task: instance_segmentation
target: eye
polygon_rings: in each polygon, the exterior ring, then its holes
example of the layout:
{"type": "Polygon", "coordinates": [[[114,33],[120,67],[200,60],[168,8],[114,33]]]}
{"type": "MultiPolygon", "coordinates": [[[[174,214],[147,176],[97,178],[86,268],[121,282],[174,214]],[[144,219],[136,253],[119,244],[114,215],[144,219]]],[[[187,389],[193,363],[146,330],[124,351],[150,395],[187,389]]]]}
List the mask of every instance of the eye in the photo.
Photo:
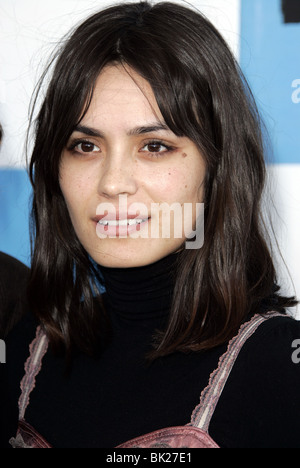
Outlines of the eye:
{"type": "Polygon", "coordinates": [[[89,141],[83,140],[77,140],[72,142],[68,149],[68,150],[78,154],[88,154],[92,153],[101,152],[100,148],[93,143],[89,141]]]}
{"type": "Polygon", "coordinates": [[[92,143],[87,141],[84,141],[76,145],[74,149],[76,149],[83,153],[89,153],[96,152],[100,151],[100,148],[96,146],[96,145],[92,143]]]}
{"type": "Polygon", "coordinates": [[[148,142],[141,150],[141,152],[144,152],[149,153],[152,155],[156,155],[169,152],[173,150],[174,149],[160,141],[150,141],[152,142],[148,142]]]}

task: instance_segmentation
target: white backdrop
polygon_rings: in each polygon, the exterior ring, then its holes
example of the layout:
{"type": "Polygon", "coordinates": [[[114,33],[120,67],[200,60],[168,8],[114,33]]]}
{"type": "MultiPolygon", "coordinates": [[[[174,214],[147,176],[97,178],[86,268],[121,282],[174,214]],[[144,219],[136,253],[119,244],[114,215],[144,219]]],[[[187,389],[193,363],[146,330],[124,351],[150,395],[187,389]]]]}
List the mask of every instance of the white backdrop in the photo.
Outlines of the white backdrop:
{"type": "MultiPolygon", "coordinates": [[[[40,0],[0,0],[0,121],[4,129],[5,136],[0,155],[0,169],[9,168],[19,169],[25,166],[24,145],[28,121],[28,109],[34,87],[43,71],[49,56],[64,34],[84,18],[103,7],[119,2],[103,0],[53,0],[45,2],[40,0]]],[[[272,188],[278,213],[274,217],[276,230],[281,250],[288,267],[279,259],[280,276],[286,292],[300,296],[300,274],[298,266],[300,258],[300,248],[298,238],[300,230],[300,194],[299,190],[300,176],[299,165],[281,165],[271,165],[272,188]]],[[[214,23],[228,42],[235,55],[239,59],[240,43],[244,40],[241,28],[241,0],[189,0],[190,4],[196,7],[214,23]]],[[[185,3],[179,0],[178,3],[185,3]]]]}

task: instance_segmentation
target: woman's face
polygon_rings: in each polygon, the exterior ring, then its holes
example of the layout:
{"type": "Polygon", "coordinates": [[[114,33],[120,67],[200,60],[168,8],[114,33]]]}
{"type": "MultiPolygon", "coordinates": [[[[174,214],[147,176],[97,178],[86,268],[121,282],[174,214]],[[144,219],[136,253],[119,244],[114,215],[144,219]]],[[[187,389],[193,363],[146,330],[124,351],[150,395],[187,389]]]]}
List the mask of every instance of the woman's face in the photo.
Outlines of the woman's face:
{"type": "Polygon", "coordinates": [[[188,233],[194,229],[200,203],[203,199],[203,184],[205,173],[205,166],[202,156],[194,143],[186,137],[178,137],[165,125],[150,85],[134,70],[112,65],[104,69],[98,78],[89,110],[71,136],[62,154],[60,168],[60,184],[76,234],[89,255],[100,265],[111,267],[134,267],[150,264],[181,248],[188,233]]]}

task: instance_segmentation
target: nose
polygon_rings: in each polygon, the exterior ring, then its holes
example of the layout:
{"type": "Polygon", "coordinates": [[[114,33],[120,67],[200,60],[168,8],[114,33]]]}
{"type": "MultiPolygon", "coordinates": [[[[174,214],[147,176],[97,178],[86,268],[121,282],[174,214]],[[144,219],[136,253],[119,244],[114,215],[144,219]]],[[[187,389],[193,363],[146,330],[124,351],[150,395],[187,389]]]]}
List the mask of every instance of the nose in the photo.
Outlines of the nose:
{"type": "Polygon", "coordinates": [[[98,187],[98,191],[100,195],[106,198],[114,198],[120,195],[132,195],[136,193],[138,187],[134,169],[135,162],[134,164],[131,157],[127,157],[119,154],[107,154],[102,167],[98,187]]]}

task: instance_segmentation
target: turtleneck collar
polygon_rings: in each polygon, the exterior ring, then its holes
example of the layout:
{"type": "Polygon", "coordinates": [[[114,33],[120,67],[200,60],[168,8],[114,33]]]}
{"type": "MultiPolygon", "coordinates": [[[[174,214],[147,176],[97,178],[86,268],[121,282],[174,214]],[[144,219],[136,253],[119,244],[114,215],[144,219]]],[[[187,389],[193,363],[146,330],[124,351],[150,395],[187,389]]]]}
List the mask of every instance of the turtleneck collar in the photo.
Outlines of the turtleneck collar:
{"type": "Polygon", "coordinates": [[[106,307],[112,316],[127,322],[148,321],[159,323],[164,321],[169,313],[175,281],[175,277],[176,263],[178,256],[176,253],[168,256],[152,264],[145,266],[133,268],[117,268],[99,267],[103,278],[106,291],[103,297],[106,307]]]}

